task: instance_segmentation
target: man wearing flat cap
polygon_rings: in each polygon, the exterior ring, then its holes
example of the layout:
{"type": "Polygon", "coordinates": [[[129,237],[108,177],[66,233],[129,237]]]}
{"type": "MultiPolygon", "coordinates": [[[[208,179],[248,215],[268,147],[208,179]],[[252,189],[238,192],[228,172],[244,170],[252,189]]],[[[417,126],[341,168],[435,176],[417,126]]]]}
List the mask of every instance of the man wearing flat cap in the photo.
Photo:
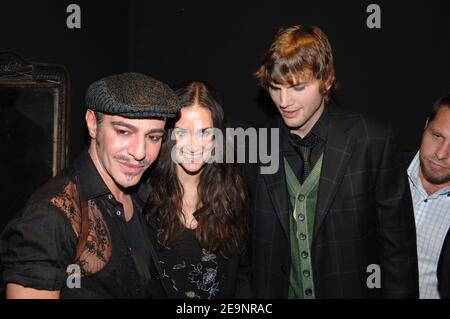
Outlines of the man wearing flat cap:
{"type": "Polygon", "coordinates": [[[156,287],[160,288],[158,278],[160,274],[150,238],[146,232],[141,211],[149,193],[140,181],[143,174],[158,156],[162,140],[165,134],[165,121],[167,117],[175,117],[179,109],[179,102],[175,94],[167,85],[147,76],[136,73],[126,73],[107,77],[93,83],[88,89],[86,96],[86,122],[91,140],[89,146],[74,162],[72,166],[50,180],[32,195],[20,216],[10,222],[0,237],[0,256],[3,269],[3,280],[7,285],[7,298],[145,298],[158,297],[156,287]]]}

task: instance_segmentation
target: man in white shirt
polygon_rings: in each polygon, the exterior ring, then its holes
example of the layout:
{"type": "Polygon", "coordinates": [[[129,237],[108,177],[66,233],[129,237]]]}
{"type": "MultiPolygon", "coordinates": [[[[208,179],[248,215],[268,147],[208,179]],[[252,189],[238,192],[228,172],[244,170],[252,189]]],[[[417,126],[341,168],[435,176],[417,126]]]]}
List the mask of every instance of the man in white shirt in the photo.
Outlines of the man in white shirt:
{"type": "Polygon", "coordinates": [[[408,173],[414,209],[416,228],[419,271],[419,282],[420,298],[433,299],[448,297],[448,292],[450,288],[450,241],[449,237],[450,219],[450,93],[438,99],[433,106],[424,131],[420,149],[408,168],[408,173]]]}

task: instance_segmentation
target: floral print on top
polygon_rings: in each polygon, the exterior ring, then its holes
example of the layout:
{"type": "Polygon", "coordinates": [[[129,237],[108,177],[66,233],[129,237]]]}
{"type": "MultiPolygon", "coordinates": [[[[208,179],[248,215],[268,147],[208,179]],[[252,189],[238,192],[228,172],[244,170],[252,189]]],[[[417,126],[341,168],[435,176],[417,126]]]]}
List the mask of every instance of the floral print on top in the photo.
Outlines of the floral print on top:
{"type": "Polygon", "coordinates": [[[160,263],[163,271],[163,280],[165,280],[169,289],[169,298],[188,299],[210,299],[217,298],[220,290],[220,279],[222,260],[222,256],[210,253],[205,249],[200,246],[195,236],[195,230],[186,229],[183,235],[179,241],[169,247],[161,248],[159,252],[160,263]]]}

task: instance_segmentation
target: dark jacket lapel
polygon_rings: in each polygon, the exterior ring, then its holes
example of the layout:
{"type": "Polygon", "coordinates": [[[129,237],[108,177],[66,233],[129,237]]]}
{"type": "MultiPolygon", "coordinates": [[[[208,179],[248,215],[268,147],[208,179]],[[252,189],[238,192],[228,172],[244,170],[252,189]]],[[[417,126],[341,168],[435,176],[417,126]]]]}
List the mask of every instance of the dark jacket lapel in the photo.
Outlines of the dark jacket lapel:
{"type": "Polygon", "coordinates": [[[263,175],[267,185],[267,189],[272,203],[286,236],[288,236],[288,230],[289,232],[288,223],[288,219],[290,207],[289,204],[288,192],[286,184],[284,169],[284,163],[281,153],[280,155],[279,170],[274,174],[267,174],[263,175]]]}
{"type": "Polygon", "coordinates": [[[330,113],[330,120],[328,130],[327,139],[324,151],[324,156],[319,184],[318,197],[316,209],[316,219],[314,225],[314,235],[315,237],[326,216],[334,199],[345,174],[348,163],[351,157],[354,141],[352,137],[348,132],[350,128],[354,126],[354,119],[345,112],[340,109],[333,107],[330,113]]]}
{"type": "MultiPolygon", "coordinates": [[[[347,133],[354,126],[355,118],[348,113],[337,107],[330,105],[330,118],[327,139],[324,151],[324,157],[319,185],[319,189],[318,200],[316,210],[316,219],[314,227],[314,234],[316,234],[324,220],[329,209],[335,197],[341,183],[351,156],[354,142],[353,137],[347,133]]],[[[269,196],[286,236],[288,236],[289,229],[288,225],[289,219],[288,219],[290,207],[286,182],[283,157],[280,149],[279,152],[279,170],[273,174],[266,174],[262,175],[266,183],[269,196]]],[[[277,125],[282,125],[281,118],[277,125]]]]}
{"type": "MultiPolygon", "coordinates": [[[[278,146],[278,150],[279,168],[277,172],[273,174],[262,174],[264,180],[267,186],[267,189],[270,199],[278,217],[286,236],[289,237],[288,234],[289,230],[288,225],[289,220],[288,219],[290,207],[287,187],[286,183],[286,179],[284,169],[284,164],[283,157],[280,146],[282,144],[279,140],[278,146]]],[[[277,119],[271,126],[279,129],[281,135],[282,130],[279,126],[283,124],[281,119],[277,119]]],[[[269,144],[272,138],[268,138],[268,142],[269,144]]],[[[285,138],[280,135],[280,138],[285,138]]]]}

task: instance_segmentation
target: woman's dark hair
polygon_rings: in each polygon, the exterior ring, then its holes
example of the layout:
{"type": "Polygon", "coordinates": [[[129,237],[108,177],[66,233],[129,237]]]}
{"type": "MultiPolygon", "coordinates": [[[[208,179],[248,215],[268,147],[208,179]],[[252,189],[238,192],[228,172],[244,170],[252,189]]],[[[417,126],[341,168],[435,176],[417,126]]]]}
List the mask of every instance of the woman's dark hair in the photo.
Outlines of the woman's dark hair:
{"type": "MultiPolygon", "coordinates": [[[[198,187],[199,200],[198,209],[194,215],[197,221],[196,237],[202,247],[211,252],[220,252],[225,255],[238,252],[241,248],[246,230],[246,220],[244,214],[244,207],[246,199],[245,184],[236,167],[232,164],[222,162],[206,163],[201,172],[198,187]]],[[[161,246],[167,246],[181,235],[185,229],[181,221],[183,217],[182,210],[182,202],[184,190],[177,177],[177,164],[171,160],[171,151],[176,142],[170,138],[172,135],[173,123],[168,123],[168,138],[163,144],[157,161],[150,170],[149,181],[151,187],[150,198],[146,210],[147,218],[155,218],[159,221],[158,240],[161,246]]],[[[214,128],[221,130],[225,137],[225,124],[224,113],[217,96],[208,84],[201,82],[189,82],[176,91],[181,103],[181,108],[196,105],[210,110],[214,128]]]]}

